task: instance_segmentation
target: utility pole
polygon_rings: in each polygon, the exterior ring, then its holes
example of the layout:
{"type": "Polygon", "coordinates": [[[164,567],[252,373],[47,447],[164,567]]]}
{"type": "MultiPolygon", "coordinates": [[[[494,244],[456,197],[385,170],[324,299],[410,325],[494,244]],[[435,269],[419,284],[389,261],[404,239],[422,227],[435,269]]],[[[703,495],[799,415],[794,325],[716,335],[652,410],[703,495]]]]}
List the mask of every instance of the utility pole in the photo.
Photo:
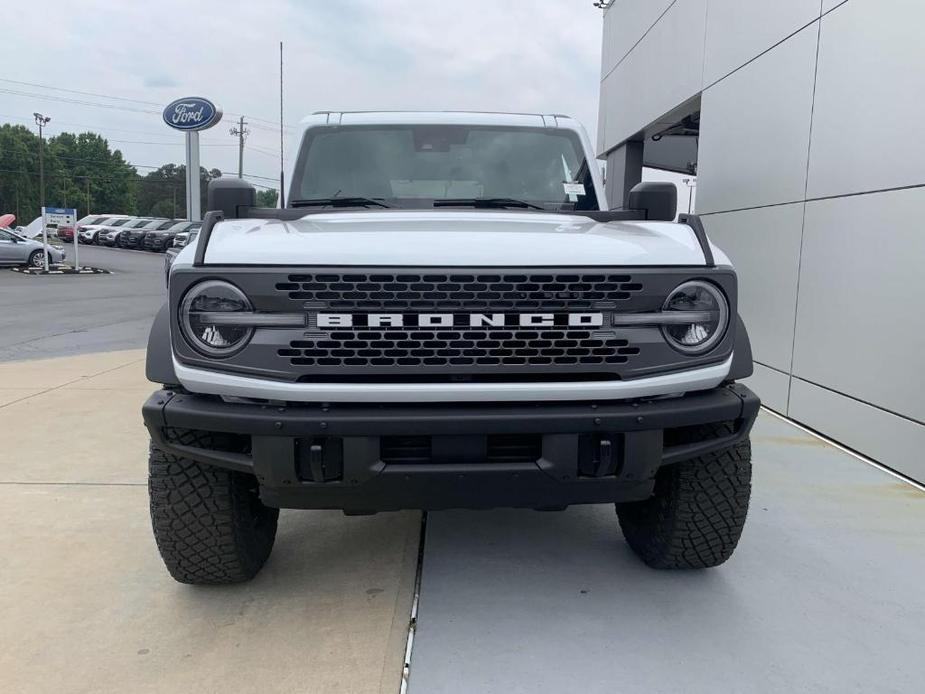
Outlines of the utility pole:
{"type": "Polygon", "coordinates": [[[40,201],[43,231],[43,240],[44,270],[48,272],[47,233],[47,226],[45,220],[45,188],[44,175],[43,152],[44,147],[43,132],[43,128],[52,119],[34,111],[35,122],[38,126],[40,139],[39,152],[40,180],[40,201]]]}
{"type": "Polygon", "coordinates": [[[85,180],[86,182],[86,189],[87,211],[87,215],[91,215],[91,204],[90,183],[90,179],[88,175],[85,180]]]}
{"type": "Polygon", "coordinates": [[[243,114],[240,118],[238,127],[232,127],[229,131],[231,135],[238,137],[239,145],[239,156],[238,175],[239,179],[243,177],[243,158],[244,144],[246,137],[250,131],[244,126],[246,125],[243,114]]]}

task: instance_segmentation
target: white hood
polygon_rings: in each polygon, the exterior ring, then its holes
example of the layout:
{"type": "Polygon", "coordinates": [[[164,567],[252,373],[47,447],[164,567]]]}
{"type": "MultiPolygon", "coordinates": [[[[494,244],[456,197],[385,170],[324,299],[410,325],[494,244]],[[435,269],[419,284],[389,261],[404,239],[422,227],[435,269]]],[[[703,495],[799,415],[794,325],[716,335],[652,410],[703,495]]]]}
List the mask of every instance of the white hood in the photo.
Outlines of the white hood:
{"type": "MultiPolygon", "coordinates": [[[[385,210],[312,214],[295,221],[243,219],[219,223],[212,232],[205,258],[206,264],[406,266],[517,266],[591,266],[704,265],[704,257],[694,232],[686,225],[664,222],[617,222],[599,223],[580,215],[479,211],[385,210]]],[[[724,254],[716,248],[712,250],[718,266],[730,263],[724,254]]]]}

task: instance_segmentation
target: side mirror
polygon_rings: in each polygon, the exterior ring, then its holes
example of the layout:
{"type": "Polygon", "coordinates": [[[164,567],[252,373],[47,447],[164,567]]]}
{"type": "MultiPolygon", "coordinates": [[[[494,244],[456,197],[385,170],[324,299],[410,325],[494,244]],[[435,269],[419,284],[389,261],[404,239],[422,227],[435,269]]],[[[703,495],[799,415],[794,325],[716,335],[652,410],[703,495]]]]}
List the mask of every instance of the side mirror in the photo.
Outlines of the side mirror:
{"type": "Polygon", "coordinates": [[[251,184],[241,179],[228,177],[220,177],[209,182],[207,193],[207,211],[221,211],[225,219],[239,218],[239,209],[256,206],[256,188],[251,184]]]}
{"type": "Polygon", "coordinates": [[[636,185],[629,192],[627,208],[646,211],[646,219],[650,221],[671,221],[675,219],[677,208],[677,187],[671,182],[644,182],[636,185]]]}

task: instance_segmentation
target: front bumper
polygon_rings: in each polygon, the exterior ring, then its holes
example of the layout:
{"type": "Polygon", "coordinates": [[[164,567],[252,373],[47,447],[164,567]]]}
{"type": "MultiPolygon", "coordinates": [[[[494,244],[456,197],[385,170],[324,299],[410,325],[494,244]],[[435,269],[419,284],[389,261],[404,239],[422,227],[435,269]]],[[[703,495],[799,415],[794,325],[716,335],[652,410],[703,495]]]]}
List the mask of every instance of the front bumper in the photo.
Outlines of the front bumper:
{"type": "Polygon", "coordinates": [[[143,405],[143,417],[156,448],[202,463],[256,475],[264,504],[286,508],[340,509],[355,513],[405,509],[520,507],[555,507],[573,504],[640,500],[650,497],[657,468],[730,446],[747,436],[757,414],[760,400],[745,386],[734,384],[674,398],[633,402],[395,404],[290,404],[285,406],[228,403],[216,397],[157,391],[143,405]],[[719,437],[700,439],[699,426],[721,422],[730,424],[719,437]]]}
{"type": "Polygon", "coordinates": [[[157,237],[153,238],[146,238],[142,245],[145,250],[160,252],[166,250],[171,244],[172,240],[168,238],[160,238],[157,237]]]}

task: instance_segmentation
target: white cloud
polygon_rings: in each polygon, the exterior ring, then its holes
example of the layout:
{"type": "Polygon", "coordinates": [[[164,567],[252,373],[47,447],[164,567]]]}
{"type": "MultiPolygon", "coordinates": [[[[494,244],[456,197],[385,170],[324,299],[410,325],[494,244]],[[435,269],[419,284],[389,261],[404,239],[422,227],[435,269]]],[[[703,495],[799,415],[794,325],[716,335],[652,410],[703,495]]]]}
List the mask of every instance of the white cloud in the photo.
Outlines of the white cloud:
{"type": "MultiPolygon", "coordinates": [[[[293,123],[316,109],[463,109],[570,113],[581,120],[593,135],[596,127],[602,17],[589,0],[468,0],[464,3],[417,0],[266,1],[243,3],[209,1],[196,3],[165,0],[156,3],[54,0],[44,3],[24,3],[5,17],[5,38],[0,53],[0,77],[160,103],[191,93],[209,96],[227,111],[273,120],[278,114],[278,41],[285,41],[286,81],[285,121],[293,123]]],[[[53,116],[50,133],[92,127],[110,138],[136,164],[158,164],[182,159],[181,137],[164,126],[158,114],[127,112],[0,93],[0,122],[14,115],[30,123],[33,110],[44,110],[53,116]],[[134,144],[155,141],[169,144],[134,144]]],[[[203,135],[203,164],[229,171],[236,170],[236,152],[227,121],[203,135]]],[[[269,154],[245,150],[245,171],[275,177],[279,166],[269,154]]],[[[278,151],[278,134],[254,126],[249,144],[268,151],[278,151]]],[[[0,83],[0,88],[49,93],[36,88],[0,83]]],[[[104,100],[57,92],[58,96],[89,101],[104,100]]],[[[154,107],[126,104],[143,110],[154,107]]]]}

